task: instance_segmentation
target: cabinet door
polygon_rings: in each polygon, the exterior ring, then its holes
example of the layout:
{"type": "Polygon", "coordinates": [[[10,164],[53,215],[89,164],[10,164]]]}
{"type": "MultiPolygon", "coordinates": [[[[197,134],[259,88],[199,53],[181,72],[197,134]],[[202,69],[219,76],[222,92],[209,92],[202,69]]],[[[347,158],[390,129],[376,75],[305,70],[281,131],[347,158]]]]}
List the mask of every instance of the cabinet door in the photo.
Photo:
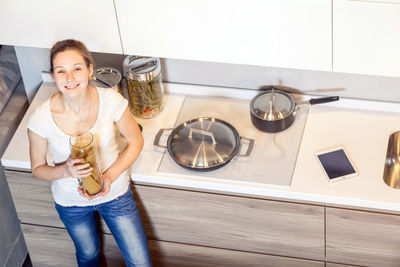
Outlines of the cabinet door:
{"type": "Polygon", "coordinates": [[[212,267],[216,266],[220,267],[229,266],[274,267],[278,267],[282,266],[287,267],[325,267],[325,263],[321,261],[316,261],[278,256],[232,250],[219,249],[214,247],[207,247],[176,243],[150,240],[149,244],[152,261],[154,266],[195,267],[212,267]]]}
{"type": "Polygon", "coordinates": [[[41,0],[21,0],[17,1],[1,1],[0,8],[0,44],[34,47],[49,48],[58,40],[69,38],[74,38],[83,41],[91,51],[97,52],[122,53],[118,29],[113,0],[88,0],[84,1],[76,0],[63,1],[41,0]]]}
{"type": "Polygon", "coordinates": [[[377,266],[381,267],[390,266],[400,266],[400,255],[399,251],[400,243],[400,215],[385,214],[336,208],[326,208],[326,253],[327,261],[362,266],[377,266]]]}
{"type": "Polygon", "coordinates": [[[342,72],[400,77],[400,0],[364,1],[338,0],[333,0],[333,71],[342,72]]]}
{"type": "MultiPolygon", "coordinates": [[[[65,228],[62,222],[59,218],[58,214],[54,206],[54,202],[50,186],[50,182],[37,179],[29,172],[25,172],[6,170],[5,172],[10,189],[17,212],[19,218],[23,224],[41,225],[46,226],[60,228],[65,228]]],[[[99,215],[100,227],[100,232],[109,234],[110,231],[102,218],[99,215]]]]}
{"type": "Polygon", "coordinates": [[[331,263],[327,262],[325,266],[326,267],[355,267],[352,265],[347,265],[343,264],[331,263]]]}
{"type": "MultiPolygon", "coordinates": [[[[21,224],[26,241],[28,249],[32,262],[33,266],[49,266],[66,267],[77,266],[74,245],[70,237],[65,229],[49,227],[39,225],[21,224]]],[[[124,267],[125,265],[119,249],[112,235],[105,234],[100,235],[101,251],[101,258],[106,262],[105,266],[120,267],[124,267]]]]}
{"type": "Polygon", "coordinates": [[[206,61],[296,68],[304,69],[331,70],[331,0],[283,0],[279,1],[269,0],[250,0],[246,1],[238,0],[177,0],[163,1],[151,0],[145,1],[133,0],[120,0],[115,2],[123,46],[125,54],[148,55],[162,57],[206,61]]]}
{"type": "Polygon", "coordinates": [[[295,257],[316,260],[324,260],[325,247],[324,236],[324,207],[309,205],[223,195],[135,185],[135,195],[147,233],[150,239],[218,248],[295,257]]]}

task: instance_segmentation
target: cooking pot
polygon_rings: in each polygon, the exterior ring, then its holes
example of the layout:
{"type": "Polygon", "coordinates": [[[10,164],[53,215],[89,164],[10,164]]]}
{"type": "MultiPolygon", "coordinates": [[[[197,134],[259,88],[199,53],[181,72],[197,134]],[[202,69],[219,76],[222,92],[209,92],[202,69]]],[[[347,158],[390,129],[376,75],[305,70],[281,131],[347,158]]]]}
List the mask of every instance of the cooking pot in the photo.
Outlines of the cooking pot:
{"type": "Polygon", "coordinates": [[[105,88],[110,88],[118,92],[122,95],[123,95],[123,93],[121,83],[122,74],[117,69],[110,67],[103,67],[95,70],[93,74],[93,78],[92,85],[105,88]]]}
{"type": "Polygon", "coordinates": [[[303,105],[311,105],[325,103],[339,100],[339,96],[334,96],[318,98],[314,98],[297,104],[291,95],[283,91],[273,88],[269,89],[269,90],[262,92],[253,98],[250,104],[251,120],[254,126],[261,131],[273,133],[282,131],[290,127],[294,123],[297,108],[303,105]]]}
{"type": "Polygon", "coordinates": [[[246,157],[250,155],[254,145],[254,140],[240,136],[237,130],[230,124],[220,119],[208,117],[201,117],[184,122],[175,128],[165,129],[160,129],[155,138],[154,145],[163,148],[167,148],[169,154],[176,163],[184,168],[196,171],[209,171],[214,170],[223,166],[230,162],[236,156],[241,156],[246,157]],[[239,153],[242,140],[248,140],[248,148],[244,155],[239,153]],[[171,131],[168,137],[166,146],[160,144],[160,139],[165,131],[171,131]]]}

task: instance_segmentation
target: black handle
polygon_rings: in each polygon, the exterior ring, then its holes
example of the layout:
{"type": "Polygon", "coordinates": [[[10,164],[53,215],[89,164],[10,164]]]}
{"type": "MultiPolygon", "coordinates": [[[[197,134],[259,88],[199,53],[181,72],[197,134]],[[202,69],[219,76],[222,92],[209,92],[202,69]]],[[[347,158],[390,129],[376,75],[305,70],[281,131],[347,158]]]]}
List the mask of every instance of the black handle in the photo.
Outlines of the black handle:
{"type": "Polygon", "coordinates": [[[335,101],[339,100],[339,96],[329,96],[331,97],[316,98],[310,99],[309,102],[311,105],[318,104],[326,103],[335,101]]]}

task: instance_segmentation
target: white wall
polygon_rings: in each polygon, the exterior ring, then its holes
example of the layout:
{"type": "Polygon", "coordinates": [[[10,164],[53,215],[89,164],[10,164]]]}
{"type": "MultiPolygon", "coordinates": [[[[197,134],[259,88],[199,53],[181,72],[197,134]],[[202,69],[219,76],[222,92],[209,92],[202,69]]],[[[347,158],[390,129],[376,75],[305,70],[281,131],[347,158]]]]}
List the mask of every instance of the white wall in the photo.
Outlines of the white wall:
{"type": "MultiPolygon", "coordinates": [[[[162,59],[163,80],[170,82],[209,85],[227,87],[251,89],[258,89],[264,86],[277,85],[294,92],[321,95],[337,95],[352,98],[385,101],[400,102],[400,78],[377,76],[315,71],[247,65],[221,63],[197,61],[170,59],[162,59]]],[[[49,50],[40,48],[15,47],[28,97],[33,97],[41,82],[41,72],[49,70],[49,50]]],[[[122,71],[122,62],[126,55],[116,54],[93,53],[95,67],[111,66],[122,71]]]]}

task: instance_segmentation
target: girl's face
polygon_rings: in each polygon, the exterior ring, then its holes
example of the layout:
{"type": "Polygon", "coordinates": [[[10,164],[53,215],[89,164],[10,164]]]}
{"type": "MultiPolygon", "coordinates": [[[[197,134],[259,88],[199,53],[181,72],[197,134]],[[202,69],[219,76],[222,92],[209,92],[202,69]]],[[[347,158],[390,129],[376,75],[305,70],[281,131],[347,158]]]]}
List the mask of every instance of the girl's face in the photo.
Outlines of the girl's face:
{"type": "Polygon", "coordinates": [[[71,97],[75,97],[81,95],[81,93],[85,91],[88,85],[89,79],[93,73],[93,65],[91,64],[88,69],[85,63],[84,59],[78,51],[74,50],[67,50],[57,54],[53,60],[54,67],[54,71],[52,75],[55,82],[58,88],[62,94],[71,97]]]}

